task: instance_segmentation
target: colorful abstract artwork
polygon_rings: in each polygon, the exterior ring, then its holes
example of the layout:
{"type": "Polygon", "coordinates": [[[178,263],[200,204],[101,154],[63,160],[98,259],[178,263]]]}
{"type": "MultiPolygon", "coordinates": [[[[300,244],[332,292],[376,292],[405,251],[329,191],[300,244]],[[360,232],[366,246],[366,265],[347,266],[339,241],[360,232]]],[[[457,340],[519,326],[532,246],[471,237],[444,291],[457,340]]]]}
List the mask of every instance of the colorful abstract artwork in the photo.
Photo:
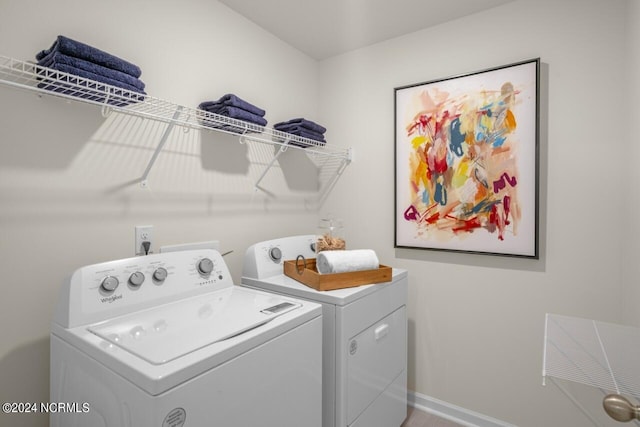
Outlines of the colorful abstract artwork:
{"type": "Polygon", "coordinates": [[[538,108],[539,58],[479,72],[395,89],[395,183],[396,187],[395,220],[395,247],[403,247],[446,250],[537,258],[538,192],[538,108]]]}

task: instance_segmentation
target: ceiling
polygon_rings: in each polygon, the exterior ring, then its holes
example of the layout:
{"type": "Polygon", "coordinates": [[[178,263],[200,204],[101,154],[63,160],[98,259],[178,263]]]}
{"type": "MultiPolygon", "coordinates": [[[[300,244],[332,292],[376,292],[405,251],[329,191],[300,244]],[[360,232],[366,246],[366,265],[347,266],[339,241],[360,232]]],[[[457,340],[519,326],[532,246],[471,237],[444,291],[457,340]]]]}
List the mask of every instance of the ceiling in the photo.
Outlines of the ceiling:
{"type": "Polygon", "coordinates": [[[257,0],[218,0],[222,3],[284,41],[317,60],[321,60],[356,49],[469,15],[507,3],[514,0],[257,0]]]}

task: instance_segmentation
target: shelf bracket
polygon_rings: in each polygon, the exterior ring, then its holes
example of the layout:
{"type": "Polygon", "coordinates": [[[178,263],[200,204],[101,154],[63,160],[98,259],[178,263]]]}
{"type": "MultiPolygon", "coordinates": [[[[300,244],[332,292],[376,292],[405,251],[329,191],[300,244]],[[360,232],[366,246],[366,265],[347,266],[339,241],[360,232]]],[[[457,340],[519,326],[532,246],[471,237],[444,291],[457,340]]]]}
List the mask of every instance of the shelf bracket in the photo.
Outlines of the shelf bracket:
{"type": "Polygon", "coordinates": [[[273,165],[277,160],[281,154],[287,150],[289,141],[288,139],[284,141],[284,142],[280,147],[278,151],[274,156],[271,161],[264,170],[254,185],[254,190],[257,191],[261,189],[259,185],[262,180],[266,175],[273,165]]]}
{"type": "Polygon", "coordinates": [[[152,168],[156,161],[159,154],[163,148],[167,141],[169,135],[175,125],[177,120],[181,113],[183,108],[184,107],[178,105],[171,120],[168,124],[162,136],[160,141],[153,154],[145,170],[140,179],[141,185],[143,187],[147,187],[147,178],[152,168]]]}
{"type": "Polygon", "coordinates": [[[318,200],[318,206],[322,206],[329,194],[332,190],[338,181],[345,169],[350,164],[351,160],[350,158],[345,158],[343,160],[333,176],[327,183],[324,188],[319,195],[318,200]]]}
{"type": "Polygon", "coordinates": [[[110,115],[112,109],[111,108],[109,105],[109,101],[110,93],[107,93],[105,100],[101,108],[101,113],[102,117],[106,118],[107,117],[110,115]]]}

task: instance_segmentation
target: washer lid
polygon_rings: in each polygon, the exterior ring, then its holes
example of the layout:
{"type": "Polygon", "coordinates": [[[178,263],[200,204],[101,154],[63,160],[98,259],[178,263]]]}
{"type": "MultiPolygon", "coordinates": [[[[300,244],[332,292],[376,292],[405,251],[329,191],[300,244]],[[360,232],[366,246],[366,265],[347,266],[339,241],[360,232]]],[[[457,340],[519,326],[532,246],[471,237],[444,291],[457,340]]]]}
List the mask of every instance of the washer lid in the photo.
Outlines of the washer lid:
{"type": "Polygon", "coordinates": [[[263,296],[253,293],[247,293],[235,288],[228,288],[203,296],[198,296],[116,318],[88,327],[90,332],[133,354],[155,365],[160,365],[214,343],[219,342],[260,326],[287,312],[297,309],[302,305],[283,300],[274,302],[273,296],[263,296]]]}

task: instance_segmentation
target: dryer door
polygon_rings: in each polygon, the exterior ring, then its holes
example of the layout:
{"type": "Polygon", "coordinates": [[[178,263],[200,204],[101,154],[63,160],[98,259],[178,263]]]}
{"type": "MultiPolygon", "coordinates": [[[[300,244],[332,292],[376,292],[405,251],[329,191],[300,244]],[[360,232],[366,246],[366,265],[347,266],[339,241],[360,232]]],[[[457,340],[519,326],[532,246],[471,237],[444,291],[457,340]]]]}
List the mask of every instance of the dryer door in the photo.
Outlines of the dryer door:
{"type": "Polygon", "coordinates": [[[407,331],[406,308],[403,306],[365,330],[349,340],[348,350],[347,407],[348,424],[350,425],[385,390],[405,369],[406,365],[407,331]]]}

